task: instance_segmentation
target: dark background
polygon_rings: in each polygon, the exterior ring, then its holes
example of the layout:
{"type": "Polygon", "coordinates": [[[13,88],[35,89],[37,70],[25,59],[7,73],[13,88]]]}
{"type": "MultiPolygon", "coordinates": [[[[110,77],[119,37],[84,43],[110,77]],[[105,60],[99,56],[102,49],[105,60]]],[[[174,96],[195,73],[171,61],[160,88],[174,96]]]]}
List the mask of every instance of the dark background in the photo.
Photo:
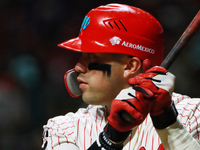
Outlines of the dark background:
{"type": "MultiPolygon", "coordinates": [[[[65,88],[63,77],[65,72],[73,67],[76,59],[72,52],[57,47],[57,44],[66,40],[77,36],[83,19],[87,12],[91,9],[100,5],[116,2],[132,5],[143,9],[149,12],[159,20],[163,27],[165,32],[166,46],[166,55],[181,35],[200,8],[200,0],[115,0],[98,0],[100,1],[92,0],[2,0],[0,2],[0,96],[0,150],[33,150],[40,149],[42,142],[42,136],[43,126],[49,118],[59,115],[63,115],[70,111],[75,111],[80,107],[86,105],[79,99],[74,99],[69,96],[65,88]]],[[[198,31],[169,70],[176,75],[176,86],[175,91],[179,93],[188,95],[192,97],[200,97],[200,77],[200,31],[198,31]]]]}

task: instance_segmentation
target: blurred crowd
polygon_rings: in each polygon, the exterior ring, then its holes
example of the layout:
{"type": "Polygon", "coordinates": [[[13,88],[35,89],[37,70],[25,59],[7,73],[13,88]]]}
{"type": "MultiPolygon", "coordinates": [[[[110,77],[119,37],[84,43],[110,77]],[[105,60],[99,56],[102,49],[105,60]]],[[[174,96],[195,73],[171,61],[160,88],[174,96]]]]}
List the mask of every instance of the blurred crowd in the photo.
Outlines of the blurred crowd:
{"type": "MultiPolygon", "coordinates": [[[[74,67],[77,58],[77,53],[68,51],[64,49],[57,47],[57,44],[69,39],[77,36],[83,19],[87,12],[91,9],[100,5],[116,2],[127,4],[141,8],[149,12],[159,20],[163,27],[165,32],[166,46],[165,56],[167,54],[181,35],[200,8],[200,0],[142,0],[103,0],[99,1],[89,0],[34,0],[30,1],[24,0],[1,0],[0,5],[0,84],[0,150],[33,150],[40,149],[42,142],[42,138],[43,126],[49,118],[59,115],[63,115],[70,111],[76,111],[79,107],[86,106],[81,100],[81,98],[71,98],[67,92],[63,81],[63,77],[66,71],[74,67]]],[[[175,92],[188,95],[192,97],[200,97],[200,80],[199,76],[200,72],[200,31],[198,31],[174,63],[169,70],[177,77],[175,92]]]]}

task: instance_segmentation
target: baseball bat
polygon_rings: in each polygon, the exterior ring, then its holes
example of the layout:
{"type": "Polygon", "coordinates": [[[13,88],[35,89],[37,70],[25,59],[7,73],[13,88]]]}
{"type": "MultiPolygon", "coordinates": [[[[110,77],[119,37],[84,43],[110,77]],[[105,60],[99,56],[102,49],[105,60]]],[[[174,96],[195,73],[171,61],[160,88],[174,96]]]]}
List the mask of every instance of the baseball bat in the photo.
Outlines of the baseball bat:
{"type": "MultiPolygon", "coordinates": [[[[197,31],[200,26],[200,10],[199,10],[191,22],[181,36],[175,44],[171,50],[165,58],[161,64],[161,67],[164,67],[165,69],[169,69],[169,68],[174,61],[192,37],[197,31]]],[[[123,110],[120,114],[123,119],[129,122],[135,123],[134,122],[136,121],[128,112],[124,111],[123,110]]]]}
{"type": "Polygon", "coordinates": [[[174,61],[183,49],[185,46],[189,41],[192,37],[197,31],[200,26],[200,9],[189,25],[179,39],[171,50],[162,63],[161,66],[165,68],[165,69],[169,69],[169,68],[174,61]]]}

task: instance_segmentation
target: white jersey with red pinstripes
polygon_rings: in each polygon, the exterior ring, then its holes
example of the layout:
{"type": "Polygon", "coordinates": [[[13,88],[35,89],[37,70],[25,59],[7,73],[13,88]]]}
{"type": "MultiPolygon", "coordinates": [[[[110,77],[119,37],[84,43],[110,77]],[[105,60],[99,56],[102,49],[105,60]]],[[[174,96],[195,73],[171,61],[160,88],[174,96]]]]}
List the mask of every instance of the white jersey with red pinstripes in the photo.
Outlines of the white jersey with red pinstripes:
{"type": "MultiPolygon", "coordinates": [[[[58,145],[65,143],[71,143],[77,146],[81,150],[87,150],[93,142],[97,140],[99,134],[103,129],[106,124],[106,110],[104,106],[94,106],[90,105],[85,109],[80,109],[75,113],[69,113],[64,116],[59,116],[52,119],[49,119],[47,125],[44,126],[43,149],[48,150],[52,150],[58,145]]],[[[179,120],[195,139],[200,143],[200,99],[192,99],[187,96],[184,96],[179,94],[173,93],[172,97],[175,103],[177,109],[179,113],[179,120]]],[[[143,123],[134,129],[126,140],[123,150],[164,150],[163,145],[162,147],[161,141],[155,129],[152,124],[150,116],[147,116],[143,123]]]]}

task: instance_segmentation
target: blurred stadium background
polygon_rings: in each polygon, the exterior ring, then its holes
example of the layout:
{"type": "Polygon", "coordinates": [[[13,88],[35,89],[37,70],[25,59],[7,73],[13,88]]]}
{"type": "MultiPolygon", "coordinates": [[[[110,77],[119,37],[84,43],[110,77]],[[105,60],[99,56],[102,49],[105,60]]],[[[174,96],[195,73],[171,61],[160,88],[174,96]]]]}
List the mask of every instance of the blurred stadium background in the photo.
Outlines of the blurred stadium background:
{"type": "MultiPolygon", "coordinates": [[[[63,115],[70,111],[75,111],[80,107],[86,105],[79,99],[74,99],[69,96],[65,88],[63,77],[66,71],[72,68],[75,63],[75,57],[73,53],[61,48],[57,48],[57,44],[78,35],[81,24],[84,17],[89,10],[100,5],[114,2],[127,4],[141,8],[149,12],[159,20],[163,27],[165,32],[166,46],[166,55],[170,50],[181,35],[200,8],[200,0],[121,0],[103,0],[99,1],[89,0],[33,0],[29,1],[25,0],[0,0],[0,7],[0,72],[0,150],[35,150],[40,149],[42,142],[42,136],[43,126],[49,118],[59,115],[63,115]]],[[[200,72],[200,31],[198,31],[169,70],[177,76],[175,92],[188,95],[192,97],[200,97],[200,80],[199,76],[200,72]]]]}

